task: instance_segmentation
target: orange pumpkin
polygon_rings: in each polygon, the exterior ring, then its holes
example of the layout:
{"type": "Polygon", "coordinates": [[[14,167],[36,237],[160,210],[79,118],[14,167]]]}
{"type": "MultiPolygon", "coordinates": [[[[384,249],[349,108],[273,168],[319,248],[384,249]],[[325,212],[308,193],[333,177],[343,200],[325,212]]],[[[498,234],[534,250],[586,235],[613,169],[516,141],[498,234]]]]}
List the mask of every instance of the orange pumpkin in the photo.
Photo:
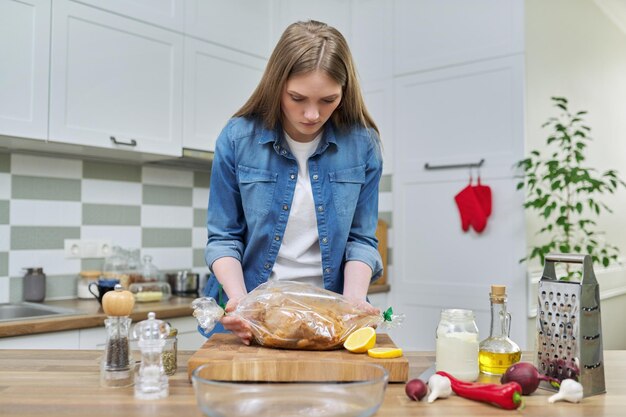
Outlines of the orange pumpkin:
{"type": "Polygon", "coordinates": [[[126,316],[130,315],[133,309],[135,301],[133,294],[129,291],[123,289],[121,285],[117,284],[114,291],[110,291],[104,294],[102,301],[102,306],[105,313],[109,316],[126,316]]]}

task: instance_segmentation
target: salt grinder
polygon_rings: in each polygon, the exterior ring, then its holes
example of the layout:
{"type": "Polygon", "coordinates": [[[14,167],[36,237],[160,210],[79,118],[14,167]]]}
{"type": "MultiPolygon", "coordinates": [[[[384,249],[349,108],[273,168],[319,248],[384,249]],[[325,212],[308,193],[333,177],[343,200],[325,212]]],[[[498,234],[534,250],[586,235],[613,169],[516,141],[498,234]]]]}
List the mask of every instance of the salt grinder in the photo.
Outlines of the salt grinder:
{"type": "Polygon", "coordinates": [[[108,317],[105,321],[105,327],[107,331],[107,336],[104,355],[101,362],[100,382],[102,387],[124,387],[131,386],[133,382],[134,365],[129,347],[129,337],[130,325],[132,320],[128,317],[132,311],[134,304],[134,296],[128,291],[123,290],[122,285],[116,284],[114,291],[109,291],[104,295],[102,304],[104,312],[108,317]]]}
{"type": "Polygon", "coordinates": [[[141,351],[141,364],[135,382],[135,398],[148,400],[166,398],[169,394],[169,388],[168,379],[163,365],[162,352],[167,338],[170,333],[170,327],[166,322],[155,319],[155,312],[149,312],[147,320],[137,323],[134,328],[133,335],[138,341],[138,345],[141,351]]]}

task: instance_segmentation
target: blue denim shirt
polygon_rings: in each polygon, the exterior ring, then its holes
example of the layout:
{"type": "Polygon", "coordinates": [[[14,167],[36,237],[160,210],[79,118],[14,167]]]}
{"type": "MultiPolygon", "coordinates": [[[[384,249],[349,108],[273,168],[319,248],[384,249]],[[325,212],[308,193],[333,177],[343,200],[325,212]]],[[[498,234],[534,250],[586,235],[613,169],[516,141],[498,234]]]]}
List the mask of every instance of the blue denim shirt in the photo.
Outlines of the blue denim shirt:
{"type": "MultiPolygon", "coordinates": [[[[282,126],[273,132],[247,118],[233,118],[226,125],[217,140],[211,178],[208,211],[208,241],[205,251],[205,260],[210,269],[214,261],[222,257],[233,257],[241,261],[246,289],[250,291],[268,280],[284,235],[294,193],[298,172],[296,159],[284,144],[282,126]]],[[[382,168],[382,155],[376,132],[372,129],[354,128],[346,132],[335,129],[329,120],[317,150],[308,160],[309,173],[315,207],[321,252],[323,281],[326,289],[339,293],[343,291],[345,261],[358,260],[368,264],[373,272],[372,280],[378,278],[382,272],[382,261],[377,249],[378,242],[375,236],[378,216],[378,191],[382,168]]],[[[218,300],[218,283],[213,275],[205,287],[204,294],[218,300]]],[[[221,301],[226,302],[225,293],[221,301]]]]}

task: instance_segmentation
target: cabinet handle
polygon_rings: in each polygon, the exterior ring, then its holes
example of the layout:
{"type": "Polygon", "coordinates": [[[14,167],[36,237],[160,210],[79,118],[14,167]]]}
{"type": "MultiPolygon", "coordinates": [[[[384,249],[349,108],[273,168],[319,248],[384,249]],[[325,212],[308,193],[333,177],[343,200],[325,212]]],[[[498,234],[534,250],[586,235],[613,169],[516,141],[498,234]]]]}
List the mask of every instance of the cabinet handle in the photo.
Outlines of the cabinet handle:
{"type": "Polygon", "coordinates": [[[137,141],[135,139],[131,139],[129,142],[119,141],[113,136],[110,136],[110,140],[115,144],[118,145],[122,145],[127,146],[134,147],[137,145],[137,141]]]}

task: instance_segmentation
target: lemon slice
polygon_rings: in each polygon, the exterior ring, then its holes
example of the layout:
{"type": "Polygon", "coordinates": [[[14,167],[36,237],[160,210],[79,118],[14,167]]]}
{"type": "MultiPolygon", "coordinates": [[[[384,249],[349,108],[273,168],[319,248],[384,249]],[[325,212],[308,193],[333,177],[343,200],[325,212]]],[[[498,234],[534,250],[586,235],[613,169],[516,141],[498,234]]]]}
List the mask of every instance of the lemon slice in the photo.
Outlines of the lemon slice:
{"type": "Polygon", "coordinates": [[[398,348],[372,348],[367,351],[368,356],[375,358],[385,358],[387,359],[401,357],[403,354],[402,349],[398,348]]]}
{"type": "Polygon", "coordinates": [[[376,333],[374,329],[370,327],[365,327],[357,330],[350,334],[344,343],[344,347],[349,351],[355,353],[364,353],[375,346],[376,340],[376,333]]]}

